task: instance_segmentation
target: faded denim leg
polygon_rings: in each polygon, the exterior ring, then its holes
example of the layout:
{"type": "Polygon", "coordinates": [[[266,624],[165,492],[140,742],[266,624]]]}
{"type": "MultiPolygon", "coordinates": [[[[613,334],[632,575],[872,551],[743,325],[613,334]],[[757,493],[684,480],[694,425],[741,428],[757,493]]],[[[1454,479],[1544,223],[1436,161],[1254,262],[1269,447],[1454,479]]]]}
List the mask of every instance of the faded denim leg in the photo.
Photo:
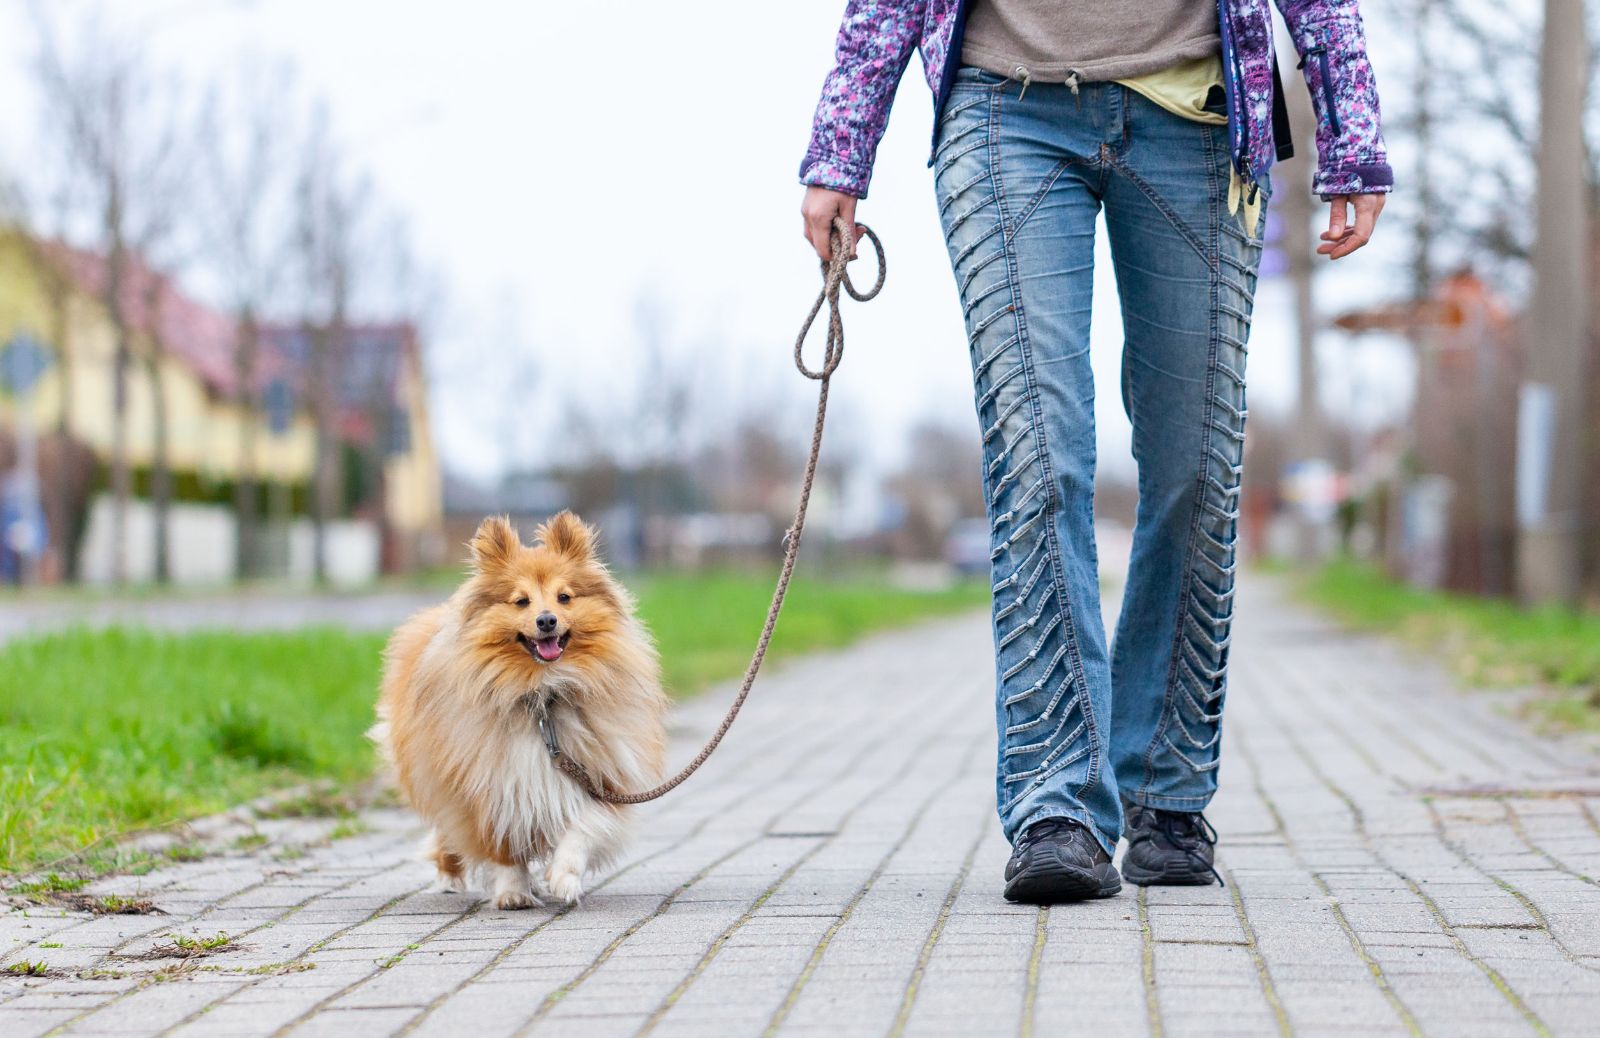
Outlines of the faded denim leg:
{"type": "Polygon", "coordinates": [[[1123,402],[1133,425],[1133,449],[1139,472],[1139,500],[1130,567],[1112,650],[1113,716],[1112,758],[1122,796],[1141,805],[1184,812],[1204,810],[1216,790],[1234,593],[1235,551],[1244,442],[1246,344],[1261,247],[1259,227],[1243,228],[1240,215],[1227,213],[1229,173],[1225,130],[1175,116],[1128,90],[1126,146],[1112,151],[1104,204],[1124,323],[1123,402]]]}
{"type": "Polygon", "coordinates": [[[1123,822],[1108,743],[1112,683],[1101,615],[1093,529],[1094,387],[1088,352],[1094,229],[1104,175],[1097,157],[1107,134],[1120,135],[1120,107],[1108,88],[1085,86],[1080,97],[1061,85],[1034,84],[1020,100],[1017,85],[974,69],[961,69],[941,122],[935,158],[935,193],[967,326],[991,537],[998,752],[996,791],[1003,831],[1009,840],[1043,817],[1068,817],[1084,823],[1110,852],[1123,822]]]}

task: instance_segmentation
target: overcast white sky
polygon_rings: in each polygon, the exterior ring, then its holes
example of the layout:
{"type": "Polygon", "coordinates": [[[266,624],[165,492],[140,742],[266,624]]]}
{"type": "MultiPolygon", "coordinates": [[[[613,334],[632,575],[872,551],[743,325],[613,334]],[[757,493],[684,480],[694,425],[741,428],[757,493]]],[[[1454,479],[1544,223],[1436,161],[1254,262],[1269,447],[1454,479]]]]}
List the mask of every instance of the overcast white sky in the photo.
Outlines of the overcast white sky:
{"type": "MultiPolygon", "coordinates": [[[[801,428],[813,388],[790,368],[791,337],[816,288],[816,264],[799,234],[797,170],[821,79],[829,66],[842,0],[757,4],[744,0],[633,0],[604,4],[391,0],[115,0],[105,16],[147,35],[151,50],[197,84],[251,59],[288,60],[307,95],[322,95],[351,157],[371,171],[377,192],[410,215],[424,261],[441,275],[446,292],[432,343],[435,428],[453,468],[485,475],[507,460],[502,431],[509,421],[557,437],[551,404],[565,393],[600,402],[627,379],[637,354],[636,299],[650,295],[683,362],[713,370],[719,393],[781,395],[801,428]]],[[[925,166],[932,102],[915,61],[904,82],[861,217],[881,234],[891,255],[889,284],[878,301],[848,310],[849,351],[835,389],[841,431],[866,442],[867,457],[880,466],[894,463],[908,422],[933,414],[974,430],[963,330],[925,166]]],[[[33,41],[19,0],[0,0],[0,164],[22,170],[39,146],[36,100],[27,72],[33,41]]],[[[1405,402],[1407,366],[1394,346],[1323,337],[1327,403],[1381,414],[1405,402]]],[[[1281,411],[1292,404],[1294,350],[1287,292],[1269,281],[1258,295],[1249,371],[1252,408],[1281,411]]],[[[1120,336],[1108,255],[1098,261],[1094,351],[1099,380],[1101,464],[1128,472],[1127,433],[1116,390],[1120,336]]],[[[1403,241],[1391,234],[1324,280],[1324,306],[1339,310],[1383,298],[1403,260],[1403,241]]],[[[1400,89],[1379,45],[1375,57],[1387,97],[1400,89]]],[[[51,7],[92,6],[91,0],[48,0],[51,7]]],[[[1394,159],[1403,176],[1407,156],[1397,140],[1394,159]]]]}

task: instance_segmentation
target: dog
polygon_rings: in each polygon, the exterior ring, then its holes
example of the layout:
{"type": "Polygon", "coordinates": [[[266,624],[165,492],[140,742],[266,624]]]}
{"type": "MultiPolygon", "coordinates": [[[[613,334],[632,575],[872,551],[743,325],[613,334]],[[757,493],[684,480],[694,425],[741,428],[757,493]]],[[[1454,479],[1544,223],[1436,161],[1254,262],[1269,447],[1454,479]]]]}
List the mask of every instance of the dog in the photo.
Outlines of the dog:
{"type": "Polygon", "coordinates": [[[410,804],[433,827],[422,854],[436,866],[442,890],[465,892],[469,873],[492,874],[492,901],[501,910],[540,905],[532,871],[543,865],[543,892],[573,905],[582,897],[585,873],[613,862],[625,845],[630,809],[596,799],[556,767],[541,725],[602,791],[639,791],[658,782],[664,764],[666,707],[656,646],[635,612],[634,600],[597,557],[595,531],[565,510],[536,529],[536,544],[527,547],[505,517],[486,518],[470,542],[473,571],[448,602],[415,615],[395,631],[386,649],[377,723],[370,732],[410,804]]]}

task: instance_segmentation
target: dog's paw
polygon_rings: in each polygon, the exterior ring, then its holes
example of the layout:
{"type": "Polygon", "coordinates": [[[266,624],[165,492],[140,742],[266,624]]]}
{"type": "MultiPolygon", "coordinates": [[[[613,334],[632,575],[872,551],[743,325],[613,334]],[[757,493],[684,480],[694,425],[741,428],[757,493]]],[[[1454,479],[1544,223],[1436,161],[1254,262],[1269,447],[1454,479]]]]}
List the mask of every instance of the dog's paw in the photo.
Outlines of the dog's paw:
{"type": "Polygon", "coordinates": [[[545,884],[551,895],[570,905],[576,905],[581,899],[583,892],[581,878],[577,873],[568,869],[559,870],[552,868],[545,873],[545,884]]]}
{"type": "Polygon", "coordinates": [[[526,865],[515,865],[497,866],[493,891],[493,903],[498,910],[516,910],[540,906],[543,904],[534,893],[531,875],[526,865]]]}
{"type": "Polygon", "coordinates": [[[518,910],[542,907],[542,903],[531,890],[506,890],[497,893],[494,899],[495,908],[501,910],[518,910]]]}
{"type": "Polygon", "coordinates": [[[440,873],[431,889],[436,893],[459,894],[466,892],[467,886],[465,876],[461,874],[449,875],[440,873]]]}

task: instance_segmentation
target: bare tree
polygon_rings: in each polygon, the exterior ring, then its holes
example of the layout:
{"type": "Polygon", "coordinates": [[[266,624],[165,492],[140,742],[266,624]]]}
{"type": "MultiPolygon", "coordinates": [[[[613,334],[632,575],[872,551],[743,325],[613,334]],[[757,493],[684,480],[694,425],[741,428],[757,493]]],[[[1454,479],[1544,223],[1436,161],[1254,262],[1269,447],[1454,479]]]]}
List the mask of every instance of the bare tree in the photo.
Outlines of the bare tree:
{"type": "MultiPolygon", "coordinates": [[[[1415,204],[1395,211],[1410,222],[1416,243],[1414,264],[1428,261],[1435,272],[1470,262],[1498,284],[1527,282],[1534,229],[1535,161],[1539,149],[1541,20],[1535,7],[1499,4],[1489,0],[1389,0],[1390,14],[1414,33],[1415,97],[1401,104],[1402,93],[1385,93],[1394,110],[1385,112],[1386,129],[1417,137],[1419,191],[1409,191],[1415,204]],[[1439,202],[1447,196],[1451,203],[1447,210],[1439,202]]],[[[1600,106],[1581,105],[1588,208],[1600,213],[1600,106]]],[[[1600,56],[1591,51],[1582,74],[1586,97],[1593,97],[1600,74],[1600,56]]],[[[1590,36],[1594,37],[1600,6],[1589,4],[1590,36]]]]}
{"type": "Polygon", "coordinates": [[[406,564],[412,557],[410,546],[400,543],[391,510],[387,471],[390,458],[410,449],[410,437],[422,432],[410,429],[401,391],[410,355],[415,352],[420,363],[426,329],[438,304],[438,282],[419,264],[408,221],[398,212],[382,212],[369,221],[370,234],[361,235],[357,250],[366,274],[359,285],[354,307],[359,314],[382,318],[384,332],[368,341],[366,348],[374,352],[358,370],[368,379],[361,396],[372,436],[364,462],[369,475],[366,481],[385,551],[385,565],[406,564]]]}
{"type": "MultiPolygon", "coordinates": [[[[151,253],[169,237],[186,162],[179,146],[183,125],[179,95],[171,83],[158,82],[130,44],[105,34],[91,14],[72,33],[77,48],[68,55],[57,43],[54,25],[40,3],[31,5],[40,41],[35,69],[49,120],[60,129],[70,175],[84,190],[97,245],[106,265],[99,292],[114,332],[112,481],[112,579],[119,584],[127,579],[126,513],[133,482],[128,447],[129,372],[134,360],[134,329],[129,312],[131,278],[138,255],[151,253]]],[[[159,396],[159,382],[151,388],[159,396]]]]}
{"type": "Polygon", "coordinates": [[[1414,28],[1417,99],[1400,105],[1385,123],[1416,140],[1418,191],[1401,192],[1395,216],[1412,226],[1419,286],[1425,269],[1471,268],[1506,296],[1524,298],[1528,320],[1522,342],[1530,379],[1558,396],[1555,470],[1563,473],[1549,499],[1553,525],[1567,524],[1568,534],[1542,537],[1547,549],[1532,550],[1525,535],[1517,562],[1525,595],[1576,599],[1579,578],[1589,581],[1589,595],[1600,597],[1600,557],[1590,535],[1579,532],[1600,503],[1600,459],[1582,445],[1600,433],[1600,413],[1582,401],[1600,390],[1600,368],[1592,360],[1600,334],[1600,307],[1593,306],[1593,258],[1600,246],[1600,107],[1592,103],[1600,73],[1600,53],[1584,39],[1600,38],[1600,5],[1575,2],[1512,6],[1487,0],[1390,0],[1391,9],[1414,28]],[[1531,567],[1546,574],[1533,581],[1562,592],[1534,595],[1528,582],[1531,567]]]}
{"type": "Polygon", "coordinates": [[[1587,206],[1593,196],[1592,156],[1584,154],[1582,121],[1592,56],[1587,46],[1582,0],[1546,0],[1540,70],[1541,104],[1537,215],[1527,379],[1523,386],[1518,447],[1527,447],[1528,486],[1545,485],[1527,496],[1519,534],[1517,568],[1519,591],[1528,602],[1578,605],[1586,560],[1586,535],[1593,521],[1583,514],[1585,481],[1588,477],[1585,386],[1592,346],[1588,297],[1593,288],[1588,262],[1592,253],[1587,206]]]}
{"type": "Polygon", "coordinates": [[[332,141],[325,109],[318,109],[303,147],[295,188],[295,246],[299,267],[300,324],[308,347],[306,389],[316,427],[316,456],[312,488],[313,572],[319,584],[328,580],[327,527],[340,510],[344,487],[339,420],[348,367],[348,329],[353,291],[363,256],[361,245],[370,185],[364,176],[352,176],[332,141]]]}
{"type": "Polygon", "coordinates": [[[141,252],[138,266],[143,334],[139,359],[146,376],[151,395],[152,409],[149,491],[153,517],[153,579],[158,584],[168,584],[171,579],[171,507],[173,496],[173,477],[170,458],[171,424],[166,388],[164,380],[169,346],[166,308],[174,291],[172,276],[154,265],[148,252],[141,252]]]}
{"type": "Polygon", "coordinates": [[[284,229],[289,214],[293,169],[285,142],[291,140],[294,107],[282,102],[290,92],[290,76],[284,69],[246,68],[228,89],[214,88],[205,109],[202,176],[204,208],[207,214],[203,239],[205,251],[223,281],[234,323],[234,396],[241,426],[235,495],[237,572],[243,579],[261,575],[259,449],[261,423],[261,359],[264,315],[275,295],[291,242],[284,229]]]}

